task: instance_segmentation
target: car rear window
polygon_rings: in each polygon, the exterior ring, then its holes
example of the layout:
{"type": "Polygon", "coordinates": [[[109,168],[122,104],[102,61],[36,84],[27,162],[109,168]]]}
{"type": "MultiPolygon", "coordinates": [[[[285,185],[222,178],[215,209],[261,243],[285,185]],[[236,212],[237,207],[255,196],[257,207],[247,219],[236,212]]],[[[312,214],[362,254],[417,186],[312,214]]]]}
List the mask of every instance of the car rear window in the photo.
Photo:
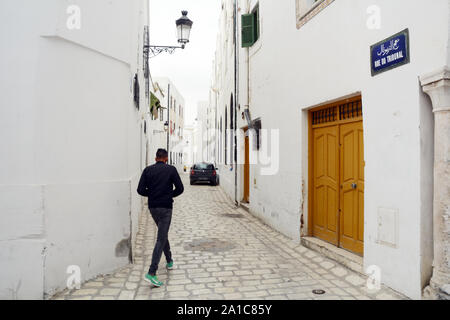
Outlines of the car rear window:
{"type": "Polygon", "coordinates": [[[199,170],[214,170],[214,166],[211,164],[205,164],[201,163],[203,164],[198,164],[194,165],[194,169],[199,170]]]}

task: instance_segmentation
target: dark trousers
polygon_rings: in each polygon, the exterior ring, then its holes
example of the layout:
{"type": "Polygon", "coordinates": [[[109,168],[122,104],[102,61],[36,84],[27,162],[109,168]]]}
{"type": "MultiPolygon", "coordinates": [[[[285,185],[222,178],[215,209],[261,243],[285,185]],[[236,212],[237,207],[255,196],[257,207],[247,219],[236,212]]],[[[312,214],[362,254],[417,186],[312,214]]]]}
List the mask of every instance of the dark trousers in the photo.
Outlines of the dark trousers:
{"type": "Polygon", "coordinates": [[[157,226],[158,230],[157,239],[153,253],[152,258],[152,262],[149,271],[149,275],[155,275],[163,252],[165,256],[168,263],[172,261],[172,255],[170,249],[170,245],[168,239],[168,234],[171,222],[172,214],[172,209],[164,208],[150,208],[150,212],[157,226]]]}

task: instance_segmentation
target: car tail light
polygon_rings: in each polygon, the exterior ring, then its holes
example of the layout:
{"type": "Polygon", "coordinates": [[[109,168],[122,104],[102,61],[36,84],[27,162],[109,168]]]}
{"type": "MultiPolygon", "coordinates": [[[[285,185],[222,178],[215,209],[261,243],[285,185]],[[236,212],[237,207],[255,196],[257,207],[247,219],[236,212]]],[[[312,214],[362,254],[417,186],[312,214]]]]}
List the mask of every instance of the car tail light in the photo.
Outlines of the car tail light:
{"type": "Polygon", "coordinates": [[[193,169],[191,172],[191,175],[194,175],[195,173],[195,171],[193,169]]]}
{"type": "Polygon", "coordinates": [[[214,170],[212,174],[214,177],[216,175],[216,171],[214,170]]]}

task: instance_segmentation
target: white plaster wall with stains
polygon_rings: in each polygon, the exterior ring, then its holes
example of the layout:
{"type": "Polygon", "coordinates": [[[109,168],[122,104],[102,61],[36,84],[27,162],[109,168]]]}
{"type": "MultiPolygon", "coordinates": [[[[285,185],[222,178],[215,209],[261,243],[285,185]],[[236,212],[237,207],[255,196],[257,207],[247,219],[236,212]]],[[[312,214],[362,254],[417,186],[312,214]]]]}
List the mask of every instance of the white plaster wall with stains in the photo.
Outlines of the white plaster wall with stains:
{"type": "Polygon", "coordinates": [[[144,25],[148,24],[148,5],[146,0],[120,1],[88,0],[62,1],[17,1],[7,0],[0,3],[0,17],[2,46],[0,56],[2,72],[0,78],[0,149],[0,299],[42,299],[66,287],[67,267],[74,264],[80,267],[82,281],[113,270],[128,263],[131,243],[136,232],[138,216],[142,209],[142,200],[135,192],[142,167],[141,138],[141,123],[146,104],[144,80],[142,74],[142,49],[144,25]],[[81,29],[69,30],[66,26],[68,5],[77,5],[81,10],[81,29]],[[133,101],[133,80],[135,72],[139,74],[140,85],[141,109],[135,107],[133,101]]]}
{"type": "Polygon", "coordinates": [[[418,76],[445,64],[448,17],[448,1],[409,1],[385,2],[336,0],[298,30],[295,25],[295,19],[285,19],[289,12],[295,17],[295,0],[279,3],[259,2],[262,19],[261,47],[250,61],[251,110],[261,116],[264,128],[289,128],[281,131],[280,171],[277,175],[261,178],[250,205],[265,221],[298,240],[302,181],[307,181],[307,153],[304,147],[305,143],[307,109],[360,91],[363,99],[365,152],[365,233],[364,266],[377,265],[382,269],[382,282],[413,298],[419,298],[431,270],[431,213],[432,183],[428,177],[432,174],[432,154],[421,151],[433,143],[431,106],[418,85],[418,76]],[[412,63],[371,78],[369,49],[371,45],[409,27],[412,63]],[[388,220],[396,223],[385,227],[398,233],[388,236],[397,240],[395,247],[383,245],[379,240],[379,208],[388,208],[399,216],[388,220]],[[367,29],[367,7],[377,3],[381,9],[381,30],[367,29]],[[268,60],[275,57],[279,63],[270,65],[268,60]],[[279,195],[273,190],[284,190],[279,195]]]}
{"type": "MultiPolygon", "coordinates": [[[[430,99],[422,92],[418,79],[420,75],[440,68],[448,63],[449,1],[401,0],[397,1],[349,0],[335,1],[297,29],[297,0],[285,1],[271,1],[241,0],[240,14],[248,13],[259,2],[260,20],[260,39],[249,49],[240,49],[240,105],[248,105],[253,119],[261,117],[263,129],[280,129],[280,166],[277,174],[268,176],[258,175],[261,166],[252,166],[250,177],[250,211],[270,225],[297,241],[300,237],[300,223],[302,215],[306,227],[308,222],[308,110],[317,105],[361,93],[363,102],[365,153],[365,229],[364,268],[377,264],[382,270],[382,282],[412,298],[418,299],[431,274],[432,253],[433,141],[433,118],[430,99]],[[374,77],[370,73],[370,46],[405,29],[410,31],[411,60],[409,64],[374,77]],[[367,9],[376,4],[381,10],[381,29],[369,29],[366,24],[370,16],[367,9]],[[383,225],[380,234],[379,217],[383,208],[395,213],[396,217],[388,217],[387,222],[392,221],[395,225],[383,225]],[[378,238],[384,231],[397,233],[385,235],[390,239],[396,239],[393,246],[384,245],[378,238]]],[[[234,199],[234,178],[222,172],[222,188],[234,199]]],[[[218,41],[218,51],[224,46],[223,39],[227,31],[222,27],[218,41]]],[[[238,197],[242,197],[242,166],[239,170],[238,197]]],[[[218,82],[219,91],[226,93],[230,90],[227,83],[218,82]]],[[[218,109],[219,119],[228,98],[220,100],[218,109]]],[[[239,139],[240,155],[244,154],[243,139],[239,139]]],[[[225,76],[223,68],[218,77],[225,76]]],[[[215,60],[220,67],[221,60],[215,60]]]]}

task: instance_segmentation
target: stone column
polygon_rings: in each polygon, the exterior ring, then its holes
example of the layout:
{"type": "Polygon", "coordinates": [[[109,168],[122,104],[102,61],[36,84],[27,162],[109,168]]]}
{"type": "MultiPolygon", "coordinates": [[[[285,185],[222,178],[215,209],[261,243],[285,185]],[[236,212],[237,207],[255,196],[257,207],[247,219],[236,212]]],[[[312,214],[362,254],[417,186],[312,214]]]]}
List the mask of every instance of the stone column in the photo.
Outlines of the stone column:
{"type": "Polygon", "coordinates": [[[434,187],[433,222],[433,237],[434,249],[433,272],[432,278],[429,285],[424,291],[424,298],[429,299],[450,299],[450,70],[447,66],[437,71],[421,77],[421,84],[424,90],[431,98],[433,106],[433,111],[435,119],[435,132],[434,187]]]}

